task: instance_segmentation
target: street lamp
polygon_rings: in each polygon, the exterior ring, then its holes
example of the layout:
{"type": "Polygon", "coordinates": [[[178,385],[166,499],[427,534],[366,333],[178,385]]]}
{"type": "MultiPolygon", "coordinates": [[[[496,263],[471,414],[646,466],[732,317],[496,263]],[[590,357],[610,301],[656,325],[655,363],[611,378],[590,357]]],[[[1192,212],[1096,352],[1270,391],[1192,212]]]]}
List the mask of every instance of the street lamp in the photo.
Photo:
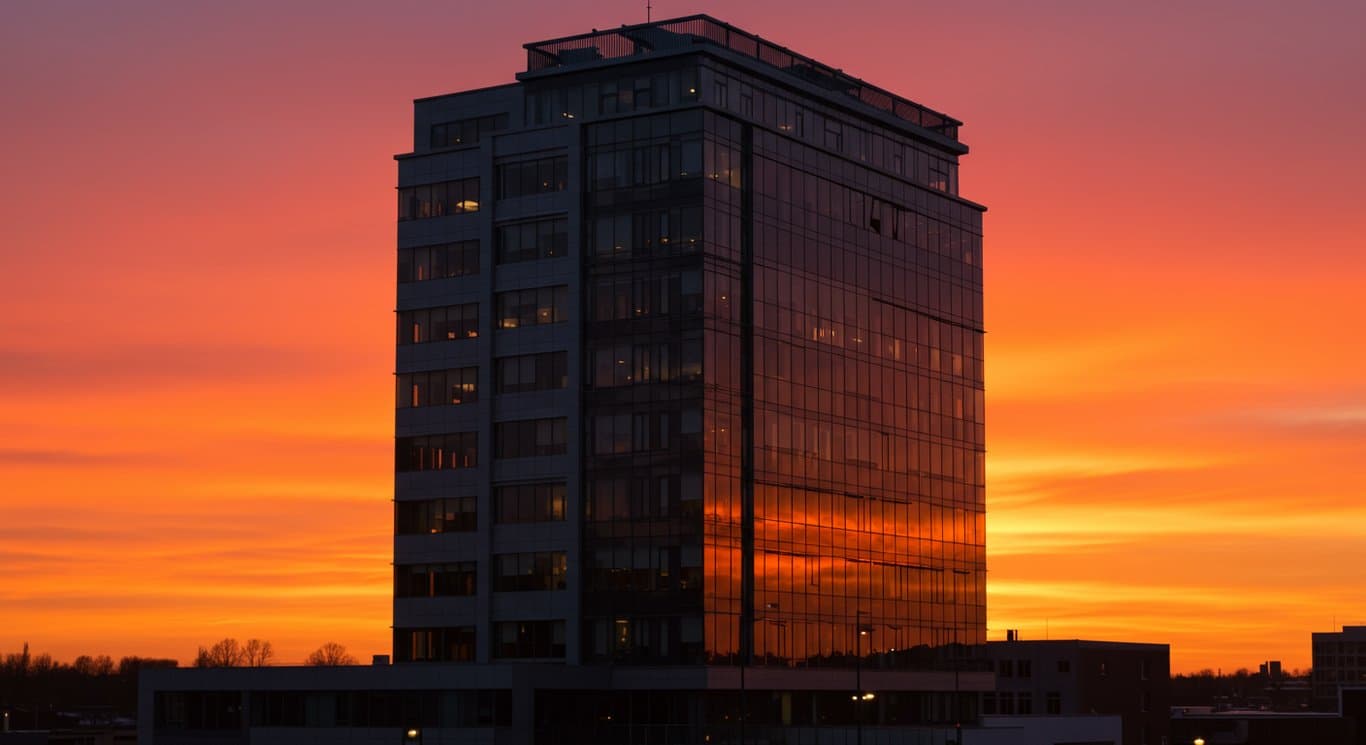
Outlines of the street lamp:
{"type": "Polygon", "coordinates": [[[861,611],[856,611],[856,692],[851,698],[855,707],[856,745],[861,745],[862,739],[863,704],[871,701],[875,698],[875,694],[863,692],[861,682],[862,654],[862,644],[863,638],[871,634],[872,628],[863,624],[861,620],[865,613],[861,611]]]}
{"type": "Polygon", "coordinates": [[[421,730],[415,727],[410,727],[402,734],[401,743],[408,745],[419,745],[422,741],[422,735],[421,730]]]}
{"type": "Polygon", "coordinates": [[[1201,737],[1196,737],[1193,741],[1193,745],[1205,745],[1205,740],[1201,737]]]}

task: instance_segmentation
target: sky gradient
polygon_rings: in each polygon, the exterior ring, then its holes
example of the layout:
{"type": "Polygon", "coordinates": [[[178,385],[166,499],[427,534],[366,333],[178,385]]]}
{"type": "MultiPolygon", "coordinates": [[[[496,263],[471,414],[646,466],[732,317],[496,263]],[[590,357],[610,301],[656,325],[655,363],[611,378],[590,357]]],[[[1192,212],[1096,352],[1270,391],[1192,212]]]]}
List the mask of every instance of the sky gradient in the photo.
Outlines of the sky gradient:
{"type": "MultiPolygon", "coordinates": [[[[28,643],[63,660],[84,654],[193,656],[196,646],[227,636],[269,638],[286,663],[333,639],[362,656],[389,652],[393,404],[394,154],[411,149],[411,99],[508,81],[524,66],[523,42],[643,20],[643,3],[540,4],[517,1],[485,4],[221,3],[9,3],[0,8],[0,526],[0,653],[28,643]]],[[[1026,3],[998,1],[920,7],[879,2],[817,3],[656,4],[656,17],[709,13],[965,121],[962,195],[985,204],[989,638],[1018,627],[1025,639],[1078,637],[1172,643],[1173,670],[1250,667],[1267,658],[1307,668],[1310,632],[1366,620],[1366,153],[1365,4],[1352,2],[1026,3]]]]}

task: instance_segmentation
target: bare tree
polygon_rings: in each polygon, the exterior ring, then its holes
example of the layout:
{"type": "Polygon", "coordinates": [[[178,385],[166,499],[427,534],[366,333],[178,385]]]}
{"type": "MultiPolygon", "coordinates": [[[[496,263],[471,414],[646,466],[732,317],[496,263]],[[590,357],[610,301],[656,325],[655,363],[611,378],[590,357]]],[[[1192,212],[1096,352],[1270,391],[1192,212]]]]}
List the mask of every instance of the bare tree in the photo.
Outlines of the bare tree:
{"type": "Polygon", "coordinates": [[[238,641],[233,638],[226,638],[207,648],[199,647],[195,663],[195,667],[233,667],[242,665],[244,660],[244,651],[238,641]]]}
{"type": "Polygon", "coordinates": [[[270,642],[254,638],[248,640],[242,648],[242,662],[243,666],[257,667],[266,666],[274,656],[273,646],[270,642]]]}
{"type": "Polygon", "coordinates": [[[25,642],[21,653],[11,653],[7,655],[4,660],[4,667],[7,673],[21,677],[27,674],[30,668],[32,659],[30,654],[28,642],[25,642]]]}
{"type": "Polygon", "coordinates": [[[359,664],[357,658],[349,654],[344,645],[334,642],[327,642],[308,656],[304,663],[313,666],[342,666],[359,664]]]}
{"type": "Polygon", "coordinates": [[[76,657],[71,666],[74,671],[84,676],[105,676],[114,674],[115,668],[112,658],[106,655],[94,656],[83,655],[76,657]]]}
{"type": "Polygon", "coordinates": [[[147,658],[135,656],[126,656],[120,659],[117,668],[117,674],[123,676],[136,677],[139,671],[143,669],[166,668],[178,668],[178,660],[163,658],[147,658]]]}

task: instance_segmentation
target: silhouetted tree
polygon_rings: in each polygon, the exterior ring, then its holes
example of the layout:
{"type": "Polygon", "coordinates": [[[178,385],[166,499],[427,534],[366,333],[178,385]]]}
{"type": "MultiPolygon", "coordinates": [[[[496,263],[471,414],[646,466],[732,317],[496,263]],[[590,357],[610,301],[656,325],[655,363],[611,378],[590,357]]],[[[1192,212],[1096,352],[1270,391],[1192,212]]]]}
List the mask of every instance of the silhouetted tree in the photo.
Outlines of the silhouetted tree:
{"type": "Polygon", "coordinates": [[[256,667],[266,666],[274,656],[273,646],[270,642],[254,638],[247,641],[242,648],[242,659],[241,663],[245,666],[256,667]]]}
{"type": "Polygon", "coordinates": [[[7,655],[4,660],[4,669],[6,674],[22,676],[27,674],[31,661],[29,648],[29,644],[25,642],[21,653],[11,653],[7,655]]]}
{"type": "Polygon", "coordinates": [[[126,656],[120,659],[117,668],[117,675],[135,678],[141,669],[165,668],[178,668],[178,661],[173,659],[157,658],[146,658],[134,656],[126,656]]]}
{"type": "Polygon", "coordinates": [[[358,660],[346,650],[345,646],[335,642],[327,642],[308,656],[305,663],[314,666],[342,666],[358,664],[358,660]]]}
{"type": "Polygon", "coordinates": [[[45,653],[36,656],[32,658],[29,664],[28,671],[29,675],[46,675],[57,669],[58,665],[49,654],[45,653]]]}
{"type": "Polygon", "coordinates": [[[176,667],[176,660],[126,657],[116,663],[108,655],[80,655],[69,664],[56,661],[48,654],[31,654],[26,644],[22,652],[0,655],[0,703],[11,713],[11,729],[40,729],[70,724],[71,711],[90,706],[108,707],[121,716],[134,716],[137,710],[138,670],[144,667],[176,667]]]}
{"type": "Polygon", "coordinates": [[[77,674],[88,676],[106,676],[114,674],[115,666],[112,658],[106,655],[95,656],[81,655],[73,661],[71,667],[77,674]]]}
{"type": "Polygon", "coordinates": [[[244,651],[238,641],[234,638],[226,638],[207,648],[199,647],[195,662],[196,667],[235,667],[244,664],[244,651]]]}

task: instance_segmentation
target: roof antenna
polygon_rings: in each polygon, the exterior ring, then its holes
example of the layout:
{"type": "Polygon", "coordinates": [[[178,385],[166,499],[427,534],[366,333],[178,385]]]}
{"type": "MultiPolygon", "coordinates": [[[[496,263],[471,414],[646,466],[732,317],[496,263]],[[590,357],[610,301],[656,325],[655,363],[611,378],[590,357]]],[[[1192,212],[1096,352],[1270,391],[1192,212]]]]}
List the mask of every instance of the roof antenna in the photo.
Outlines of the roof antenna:
{"type": "Polygon", "coordinates": [[[652,19],[652,6],[650,0],[647,0],[647,6],[646,4],[647,14],[647,23],[650,23],[652,19]]]}

